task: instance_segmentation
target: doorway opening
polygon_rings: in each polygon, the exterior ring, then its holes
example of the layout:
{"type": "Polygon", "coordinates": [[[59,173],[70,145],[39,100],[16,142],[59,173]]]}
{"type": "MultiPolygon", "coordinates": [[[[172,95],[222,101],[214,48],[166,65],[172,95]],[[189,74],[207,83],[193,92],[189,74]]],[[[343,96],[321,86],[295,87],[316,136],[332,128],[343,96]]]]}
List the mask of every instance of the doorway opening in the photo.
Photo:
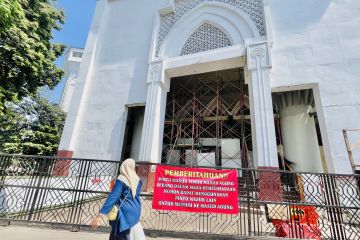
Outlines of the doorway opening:
{"type": "Polygon", "coordinates": [[[144,117],[145,110],[145,106],[127,106],[127,118],[124,136],[124,140],[122,149],[121,160],[122,161],[128,158],[132,158],[138,161],[140,151],[141,139],[144,117]]]}
{"type": "Polygon", "coordinates": [[[170,90],[167,95],[167,101],[165,117],[163,141],[162,158],[162,163],[181,164],[185,164],[189,166],[219,166],[235,168],[242,168],[252,167],[252,152],[251,123],[248,88],[244,80],[244,72],[242,68],[231,69],[178,77],[171,79],[171,83],[170,90]]]}
{"type": "Polygon", "coordinates": [[[278,92],[273,93],[273,100],[275,121],[275,125],[278,149],[279,165],[281,169],[294,171],[313,172],[322,173],[327,171],[327,167],[325,159],[321,134],[315,103],[315,101],[312,89],[303,89],[294,91],[278,92]]]}

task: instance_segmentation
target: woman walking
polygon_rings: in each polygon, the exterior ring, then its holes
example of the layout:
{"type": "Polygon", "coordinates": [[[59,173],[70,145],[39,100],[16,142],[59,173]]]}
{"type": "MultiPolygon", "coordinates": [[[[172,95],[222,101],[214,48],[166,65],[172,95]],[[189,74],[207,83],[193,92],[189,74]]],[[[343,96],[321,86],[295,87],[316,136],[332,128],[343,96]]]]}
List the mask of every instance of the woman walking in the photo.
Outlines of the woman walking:
{"type": "Polygon", "coordinates": [[[116,221],[108,221],[111,226],[110,240],[130,240],[130,229],[136,225],[139,221],[141,212],[141,208],[140,195],[142,183],[136,173],[135,168],[135,161],[132,159],[126,159],[122,164],[120,168],[120,174],[115,183],[114,187],[110,193],[99,213],[93,220],[91,225],[94,230],[98,227],[101,218],[101,214],[108,214],[116,204],[119,207],[117,216],[116,221]]]}

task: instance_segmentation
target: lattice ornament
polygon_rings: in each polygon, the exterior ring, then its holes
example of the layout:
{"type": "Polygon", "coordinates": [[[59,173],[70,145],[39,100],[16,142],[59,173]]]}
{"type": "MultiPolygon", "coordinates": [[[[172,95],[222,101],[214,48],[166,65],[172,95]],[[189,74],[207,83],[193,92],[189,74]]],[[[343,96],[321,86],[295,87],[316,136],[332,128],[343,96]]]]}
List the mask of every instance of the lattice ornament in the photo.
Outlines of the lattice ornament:
{"type": "Polygon", "coordinates": [[[218,28],[208,23],[202,25],[188,38],[183,47],[180,55],[186,55],[199,52],[230,46],[232,45],[232,43],[228,36],[224,32],[218,28]]]}
{"type": "Polygon", "coordinates": [[[184,15],[200,4],[207,2],[219,2],[228,4],[236,7],[240,9],[249,16],[249,17],[254,23],[259,31],[260,35],[265,35],[265,29],[263,9],[262,5],[262,0],[175,0],[175,12],[161,17],[160,22],[160,26],[158,38],[157,43],[157,55],[161,45],[168,34],[177,21],[184,15]]]}

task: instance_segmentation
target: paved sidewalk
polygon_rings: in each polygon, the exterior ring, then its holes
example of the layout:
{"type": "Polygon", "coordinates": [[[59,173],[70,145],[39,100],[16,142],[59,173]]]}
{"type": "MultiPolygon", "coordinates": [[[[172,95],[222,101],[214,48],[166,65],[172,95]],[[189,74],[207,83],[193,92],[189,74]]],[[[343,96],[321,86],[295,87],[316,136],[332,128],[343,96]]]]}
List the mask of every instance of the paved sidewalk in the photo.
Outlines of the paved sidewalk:
{"type": "MultiPolygon", "coordinates": [[[[67,230],[62,230],[43,228],[35,228],[19,226],[8,226],[6,227],[0,227],[0,239],[3,240],[108,240],[108,234],[101,232],[71,232],[67,230]]],[[[174,238],[152,238],[148,237],[147,240],[168,240],[174,238]]],[[[183,239],[175,238],[178,240],[185,240],[183,239]]]]}

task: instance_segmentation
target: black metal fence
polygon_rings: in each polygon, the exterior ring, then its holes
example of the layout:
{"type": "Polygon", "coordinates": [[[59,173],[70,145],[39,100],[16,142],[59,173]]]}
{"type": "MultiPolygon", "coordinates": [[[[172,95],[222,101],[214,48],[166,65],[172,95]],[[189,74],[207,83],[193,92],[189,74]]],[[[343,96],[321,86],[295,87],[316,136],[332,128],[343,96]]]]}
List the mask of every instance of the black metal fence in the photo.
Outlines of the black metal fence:
{"type": "MultiPolygon", "coordinates": [[[[207,213],[195,213],[153,210],[151,206],[154,175],[154,166],[149,163],[138,163],[137,167],[138,175],[143,179],[142,210],[141,220],[145,229],[152,230],[244,236],[275,236],[275,233],[288,232],[288,237],[299,238],[330,239],[360,239],[360,199],[358,182],[359,175],[327,174],[321,174],[251,169],[238,169],[239,197],[240,212],[235,215],[231,215],[207,213]]],[[[47,157],[0,155],[0,219],[75,225],[89,225],[92,219],[97,213],[107,196],[112,179],[118,174],[119,162],[98,160],[80,159],[63,159],[47,157]]],[[[103,219],[102,225],[107,227],[107,222],[103,219]]]]}

